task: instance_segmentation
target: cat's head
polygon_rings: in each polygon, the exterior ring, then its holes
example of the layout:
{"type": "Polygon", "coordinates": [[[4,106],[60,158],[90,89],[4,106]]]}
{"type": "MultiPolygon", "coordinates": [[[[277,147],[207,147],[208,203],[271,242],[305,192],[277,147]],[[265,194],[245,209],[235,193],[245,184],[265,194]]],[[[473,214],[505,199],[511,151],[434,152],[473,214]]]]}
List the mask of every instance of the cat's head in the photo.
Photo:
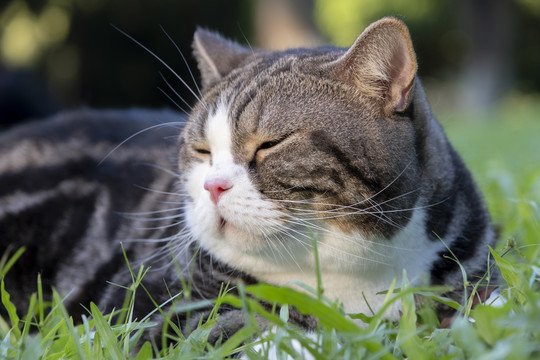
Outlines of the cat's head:
{"type": "Polygon", "coordinates": [[[181,136],[180,169],[187,198],[186,213],[187,226],[203,248],[230,265],[241,268],[261,266],[273,261],[299,266],[312,260],[312,237],[338,252],[361,253],[368,242],[388,240],[408,223],[418,197],[421,172],[415,147],[416,135],[410,116],[410,103],[415,91],[416,61],[408,31],[402,22],[394,18],[385,18],[368,27],[349,49],[330,48],[298,49],[279,52],[249,49],[201,29],[195,34],[194,49],[202,75],[203,96],[192,112],[181,136]]]}

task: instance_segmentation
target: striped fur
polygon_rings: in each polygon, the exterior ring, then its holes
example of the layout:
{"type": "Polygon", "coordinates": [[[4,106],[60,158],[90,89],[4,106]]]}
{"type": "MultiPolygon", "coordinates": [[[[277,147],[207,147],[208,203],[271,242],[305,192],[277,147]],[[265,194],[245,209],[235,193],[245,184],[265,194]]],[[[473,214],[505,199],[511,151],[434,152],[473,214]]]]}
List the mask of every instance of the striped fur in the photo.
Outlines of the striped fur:
{"type": "MultiPolygon", "coordinates": [[[[396,19],[386,18],[370,26],[350,49],[326,48],[288,50],[283,52],[251,51],[202,29],[195,34],[194,49],[202,74],[203,92],[188,119],[174,113],[138,109],[129,111],[78,111],[0,133],[0,244],[3,252],[25,246],[28,250],[6,279],[6,285],[16,302],[23,304],[35,288],[36,274],[40,272],[44,283],[71,293],[66,303],[71,314],[79,315],[90,301],[98,302],[105,311],[121,306],[125,291],[106,282],[129,285],[131,277],[125,266],[121,243],[131,263],[152,266],[143,283],[158,304],[183,291],[177,268],[191,279],[192,297],[178,302],[216,297],[223,283],[263,281],[283,286],[294,280],[317,286],[312,236],[317,239],[325,295],[340,300],[348,312],[368,312],[368,305],[361,300],[363,294],[373,309],[379,308],[384,298],[375,294],[388,288],[395,277],[399,282],[404,268],[412,281],[455,286],[454,297],[459,300],[463,289],[461,269],[449,254],[454,254],[473,282],[485,274],[489,247],[496,239],[483,200],[464,164],[449,143],[430,110],[421,84],[416,75],[416,61],[406,26],[396,19]]],[[[236,310],[224,309],[213,339],[222,331],[229,334],[241,327],[242,315],[236,310]]],[[[152,310],[155,305],[142,293],[135,303],[139,319],[152,310]]],[[[314,319],[292,312],[291,319],[308,329],[315,325],[314,319]]],[[[181,328],[187,331],[197,323],[178,313],[181,328]]],[[[399,316],[399,303],[387,316],[399,316]]]]}

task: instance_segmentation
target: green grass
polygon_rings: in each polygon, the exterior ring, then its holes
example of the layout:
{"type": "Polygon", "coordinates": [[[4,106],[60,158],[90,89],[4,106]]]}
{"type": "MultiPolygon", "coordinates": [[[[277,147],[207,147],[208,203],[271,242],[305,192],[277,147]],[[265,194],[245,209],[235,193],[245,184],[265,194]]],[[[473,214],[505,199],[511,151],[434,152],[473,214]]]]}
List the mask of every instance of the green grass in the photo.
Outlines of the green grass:
{"type": "MultiPolygon", "coordinates": [[[[270,341],[278,350],[278,358],[288,354],[295,358],[300,358],[293,344],[300,343],[315,359],[540,359],[540,262],[539,258],[540,218],[540,123],[536,116],[540,111],[540,104],[515,101],[504,105],[491,115],[482,118],[451,114],[440,117],[452,141],[467,162],[484,194],[494,220],[501,228],[501,241],[494,254],[506,285],[503,292],[509,299],[502,307],[478,306],[471,310],[467,304],[454,304],[461,312],[450,329],[441,329],[430,306],[415,310],[414,295],[437,301],[435,289],[404,286],[399,290],[387,293],[387,304],[400,299],[403,305],[403,315],[398,323],[383,321],[381,311],[372,317],[359,316],[366,326],[360,326],[343,313],[339,306],[326,300],[320,291],[313,290],[313,297],[294,290],[264,285],[240,287],[240,297],[225,293],[215,301],[216,308],[225,303],[243,309],[247,326],[231,338],[212,346],[206,342],[217,315],[207,318],[188,338],[178,333],[175,346],[163,346],[167,339],[159,339],[154,343],[141,343],[140,336],[145,327],[156,326],[147,319],[133,319],[130,312],[132,303],[127,300],[120,323],[115,323],[109,315],[100,313],[96,306],[91,306],[81,324],[74,324],[62,305],[62,299],[56,293],[51,303],[44,302],[38,284],[28,309],[17,309],[9,300],[9,289],[1,288],[1,301],[10,316],[0,319],[0,359],[138,359],[159,358],[163,359],[224,358],[242,349],[250,359],[266,358],[270,341]],[[289,306],[294,306],[302,312],[318,316],[321,325],[315,334],[307,334],[287,322],[289,306]],[[255,316],[263,317],[275,325],[275,330],[262,336],[254,320],[255,316]],[[259,300],[283,305],[279,311],[269,312],[259,305],[259,300]],[[254,339],[263,349],[260,354],[251,350],[254,339]],[[36,333],[30,331],[30,323],[37,329],[36,333]]],[[[132,290],[136,288],[145,271],[137,269],[132,290]]],[[[4,274],[10,263],[4,260],[0,265],[0,275],[4,274]]],[[[194,303],[191,310],[208,304],[194,303]]]]}
{"type": "Polygon", "coordinates": [[[509,239],[516,240],[520,250],[531,261],[539,258],[540,228],[540,116],[540,101],[534,101],[523,98],[508,101],[491,114],[472,119],[458,114],[449,114],[440,118],[451,141],[458,150],[473,173],[475,179],[482,191],[494,221],[501,229],[502,244],[509,239]]]}

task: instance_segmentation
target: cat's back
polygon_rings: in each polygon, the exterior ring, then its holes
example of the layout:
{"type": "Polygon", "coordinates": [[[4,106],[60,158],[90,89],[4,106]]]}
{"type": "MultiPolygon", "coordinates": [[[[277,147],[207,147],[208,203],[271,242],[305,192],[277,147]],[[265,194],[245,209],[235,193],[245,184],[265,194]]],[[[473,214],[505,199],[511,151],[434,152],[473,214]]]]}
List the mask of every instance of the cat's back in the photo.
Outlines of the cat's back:
{"type": "MultiPolygon", "coordinates": [[[[127,148],[131,153],[135,148],[163,146],[163,138],[173,135],[177,135],[184,122],[183,116],[171,111],[163,110],[131,109],[127,110],[102,110],[80,109],[72,111],[63,112],[46,119],[34,120],[4,131],[0,133],[0,149],[2,153],[0,160],[0,168],[3,172],[33,164],[37,166],[50,162],[58,162],[67,156],[75,157],[85,155],[94,154],[98,162],[103,162],[113,147],[123,143],[117,150],[122,154],[127,148]],[[77,150],[67,154],[66,149],[77,150]]],[[[113,151],[110,156],[117,156],[113,151]]]]}
{"type": "Polygon", "coordinates": [[[116,267],[124,265],[119,243],[141,236],[141,230],[134,225],[130,214],[148,211],[164,198],[163,191],[173,186],[176,181],[174,174],[176,139],[185,119],[180,115],[168,110],[95,110],[84,109],[58,114],[51,118],[27,123],[0,133],[0,254],[11,253],[24,246],[26,251],[8,274],[6,285],[15,300],[26,301],[25,295],[36,290],[36,274],[40,273],[44,284],[53,284],[61,290],[71,290],[81,300],[103,285],[99,280],[116,271],[116,267]]]}

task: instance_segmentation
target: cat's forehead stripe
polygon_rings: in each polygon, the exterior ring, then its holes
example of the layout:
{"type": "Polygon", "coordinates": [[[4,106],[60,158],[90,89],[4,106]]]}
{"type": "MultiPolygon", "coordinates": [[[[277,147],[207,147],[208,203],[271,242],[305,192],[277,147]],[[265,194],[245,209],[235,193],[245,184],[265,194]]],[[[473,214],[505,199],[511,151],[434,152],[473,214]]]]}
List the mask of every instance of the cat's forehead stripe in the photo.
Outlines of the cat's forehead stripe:
{"type": "Polygon", "coordinates": [[[216,155],[219,154],[231,154],[232,141],[231,136],[231,127],[229,113],[229,106],[224,102],[220,102],[216,107],[215,112],[210,115],[206,124],[206,128],[207,140],[210,146],[212,154],[216,155]]]}

